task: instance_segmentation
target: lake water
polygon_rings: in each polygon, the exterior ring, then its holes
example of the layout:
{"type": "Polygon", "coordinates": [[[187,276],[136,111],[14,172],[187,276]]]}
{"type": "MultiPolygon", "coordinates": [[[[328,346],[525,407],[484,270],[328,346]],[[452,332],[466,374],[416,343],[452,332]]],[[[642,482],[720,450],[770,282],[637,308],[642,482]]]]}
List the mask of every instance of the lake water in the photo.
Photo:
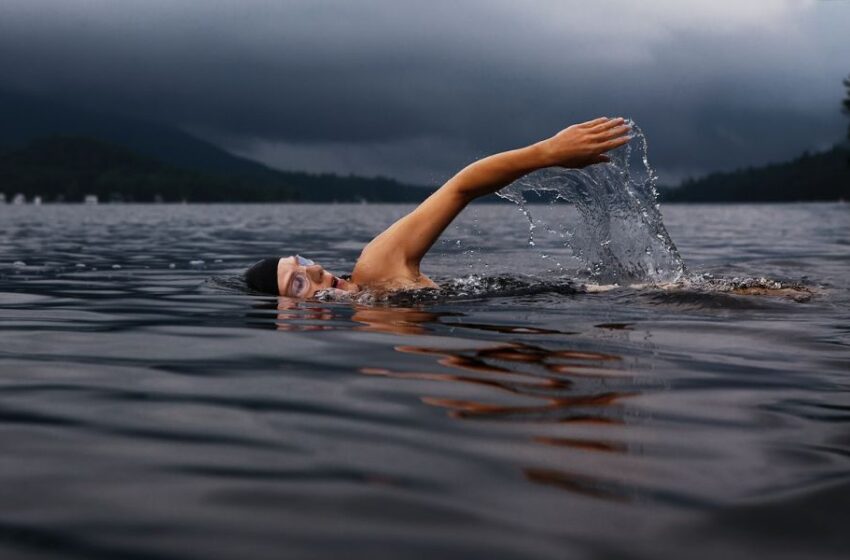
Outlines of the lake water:
{"type": "MultiPolygon", "coordinates": [[[[425,260],[423,271],[454,286],[451,296],[375,303],[295,302],[251,295],[239,290],[238,273],[261,257],[298,252],[339,273],[348,272],[364,243],[410,207],[399,205],[200,205],[0,206],[0,558],[242,559],[313,558],[845,558],[850,544],[850,208],[847,204],[702,206],[664,206],[665,223],[691,274],[800,283],[815,293],[807,302],[780,296],[747,296],[709,287],[625,287],[592,294],[571,279],[570,256],[554,236],[538,235],[529,248],[527,222],[514,206],[474,205],[425,260]]],[[[541,205],[531,210],[556,222],[564,215],[541,205]]]]}

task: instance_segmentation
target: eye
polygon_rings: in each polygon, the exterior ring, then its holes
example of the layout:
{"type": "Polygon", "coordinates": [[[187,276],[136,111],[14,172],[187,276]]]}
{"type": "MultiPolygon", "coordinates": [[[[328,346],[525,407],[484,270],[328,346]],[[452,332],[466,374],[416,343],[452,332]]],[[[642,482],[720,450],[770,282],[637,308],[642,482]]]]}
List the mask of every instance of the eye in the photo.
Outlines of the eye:
{"type": "Polygon", "coordinates": [[[299,274],[295,274],[291,282],[289,291],[291,295],[299,296],[306,290],[307,286],[307,280],[303,275],[299,274]]]}

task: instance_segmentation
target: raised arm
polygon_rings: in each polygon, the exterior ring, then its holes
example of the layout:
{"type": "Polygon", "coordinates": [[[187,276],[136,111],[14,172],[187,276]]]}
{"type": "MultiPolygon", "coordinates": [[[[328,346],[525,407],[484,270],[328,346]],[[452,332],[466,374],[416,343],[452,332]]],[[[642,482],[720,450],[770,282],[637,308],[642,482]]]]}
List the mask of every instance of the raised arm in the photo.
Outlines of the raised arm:
{"type": "Polygon", "coordinates": [[[603,117],[564,129],[552,137],[529,146],[493,155],[475,162],[466,167],[425,200],[413,211],[397,221],[369,243],[362,253],[353,273],[354,281],[361,284],[399,280],[419,281],[419,265],[423,257],[457,215],[474,199],[494,192],[532,171],[553,166],[576,168],[609,161],[604,153],[629,142],[629,129],[622,118],[612,119],[603,117]]]}

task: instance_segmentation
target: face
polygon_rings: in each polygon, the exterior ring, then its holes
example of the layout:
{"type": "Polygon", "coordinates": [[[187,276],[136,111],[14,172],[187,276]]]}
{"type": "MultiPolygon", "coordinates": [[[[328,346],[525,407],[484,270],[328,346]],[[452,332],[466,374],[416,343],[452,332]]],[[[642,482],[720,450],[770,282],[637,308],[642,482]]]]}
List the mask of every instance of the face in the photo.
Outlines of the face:
{"type": "Polygon", "coordinates": [[[346,280],[339,278],[324,270],[321,266],[299,256],[282,257],[278,262],[277,275],[280,295],[294,298],[305,299],[313,297],[318,291],[333,288],[348,291],[356,291],[356,286],[346,280]]]}

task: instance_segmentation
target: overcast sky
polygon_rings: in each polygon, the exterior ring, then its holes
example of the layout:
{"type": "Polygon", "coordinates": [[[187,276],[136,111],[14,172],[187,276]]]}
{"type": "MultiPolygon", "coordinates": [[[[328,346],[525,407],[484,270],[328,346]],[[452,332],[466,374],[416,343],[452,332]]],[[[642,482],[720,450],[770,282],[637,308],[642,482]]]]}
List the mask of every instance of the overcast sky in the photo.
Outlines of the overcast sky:
{"type": "Polygon", "coordinates": [[[0,89],[35,93],[181,126],[233,151],[281,168],[391,176],[408,181],[435,185],[471,159],[540,139],[569,124],[601,115],[633,117],[647,133],[651,159],[665,183],[715,170],[784,159],[807,149],[823,149],[842,138],[848,122],[840,113],[841,79],[850,73],[850,0],[645,0],[641,1],[395,0],[198,0],[1,0],[0,5],[0,89]]]}

